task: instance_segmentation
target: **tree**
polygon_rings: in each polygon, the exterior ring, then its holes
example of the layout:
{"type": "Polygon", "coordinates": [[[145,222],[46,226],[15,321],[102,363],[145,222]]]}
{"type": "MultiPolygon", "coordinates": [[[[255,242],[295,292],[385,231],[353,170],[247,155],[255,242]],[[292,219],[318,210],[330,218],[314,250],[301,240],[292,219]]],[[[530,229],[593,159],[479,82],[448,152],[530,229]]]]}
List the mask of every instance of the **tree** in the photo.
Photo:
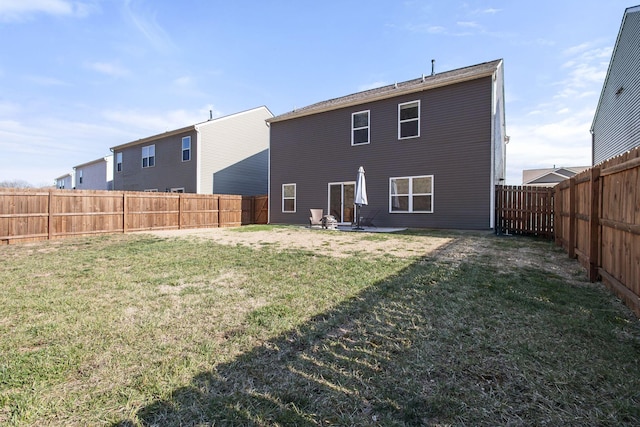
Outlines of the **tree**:
{"type": "Polygon", "coordinates": [[[26,181],[22,180],[6,180],[4,181],[0,181],[0,188],[21,188],[19,189],[34,188],[31,184],[26,181]]]}

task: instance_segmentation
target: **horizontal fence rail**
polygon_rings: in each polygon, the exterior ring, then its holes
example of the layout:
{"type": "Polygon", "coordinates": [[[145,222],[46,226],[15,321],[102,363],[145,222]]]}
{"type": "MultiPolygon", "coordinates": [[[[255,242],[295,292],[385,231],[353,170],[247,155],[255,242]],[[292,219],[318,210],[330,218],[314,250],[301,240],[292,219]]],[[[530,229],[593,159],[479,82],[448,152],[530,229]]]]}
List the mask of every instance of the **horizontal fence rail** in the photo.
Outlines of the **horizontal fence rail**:
{"type": "Polygon", "coordinates": [[[560,183],[556,188],[555,205],[554,209],[556,218],[556,243],[564,248],[571,258],[577,258],[580,263],[588,272],[591,282],[600,279],[640,317],[640,149],[634,149],[618,157],[609,160],[560,183]]]}
{"type": "Polygon", "coordinates": [[[74,190],[24,190],[2,189],[0,193],[0,243],[11,243],[77,236],[165,229],[229,227],[266,220],[269,213],[265,213],[267,196],[211,195],[184,193],[164,193],[74,190]],[[244,207],[251,210],[245,212],[244,207]]]}

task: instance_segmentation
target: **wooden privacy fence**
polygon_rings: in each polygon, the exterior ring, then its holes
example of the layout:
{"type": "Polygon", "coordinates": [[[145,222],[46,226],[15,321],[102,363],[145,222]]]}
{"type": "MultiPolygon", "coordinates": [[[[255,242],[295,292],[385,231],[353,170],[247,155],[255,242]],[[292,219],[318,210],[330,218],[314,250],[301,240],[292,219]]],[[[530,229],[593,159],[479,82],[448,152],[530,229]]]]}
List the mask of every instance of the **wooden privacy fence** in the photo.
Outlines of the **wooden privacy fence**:
{"type": "Polygon", "coordinates": [[[576,257],[588,271],[590,280],[594,281],[599,278],[630,307],[640,316],[640,149],[635,149],[621,156],[611,159],[559,184],[556,188],[555,206],[556,226],[556,243],[564,248],[571,257],[576,257]]]}
{"type": "Polygon", "coordinates": [[[7,243],[59,238],[71,236],[119,233],[158,229],[206,228],[240,226],[245,218],[251,223],[266,218],[261,200],[266,196],[247,197],[236,195],[208,195],[184,193],[129,192],[113,191],[48,190],[43,191],[2,189],[0,193],[0,243],[7,243]],[[259,207],[260,211],[242,212],[245,203],[252,208],[259,207]]]}
{"type": "Polygon", "coordinates": [[[554,200],[554,189],[547,187],[517,186],[496,186],[496,233],[501,234],[534,235],[552,239],[554,234],[554,218],[553,214],[554,200]]]}

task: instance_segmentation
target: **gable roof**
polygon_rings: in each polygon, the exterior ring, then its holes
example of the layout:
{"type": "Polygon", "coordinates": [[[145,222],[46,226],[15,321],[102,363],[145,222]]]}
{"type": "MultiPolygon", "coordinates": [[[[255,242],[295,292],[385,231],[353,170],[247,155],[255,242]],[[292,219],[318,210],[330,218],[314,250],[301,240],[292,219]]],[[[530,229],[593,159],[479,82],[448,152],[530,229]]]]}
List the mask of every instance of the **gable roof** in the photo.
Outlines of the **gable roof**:
{"type": "Polygon", "coordinates": [[[439,87],[476,79],[491,76],[498,70],[502,63],[502,59],[496,60],[432,75],[425,75],[419,78],[364,91],[320,102],[267,119],[269,123],[277,122],[360,104],[394,97],[402,95],[432,89],[439,87]]]}
{"type": "Polygon", "coordinates": [[[591,166],[578,166],[576,167],[565,167],[553,168],[535,169],[523,170],[523,185],[542,184],[555,184],[578,174],[589,168],[591,166]]]}
{"type": "Polygon", "coordinates": [[[634,13],[640,12],[640,5],[635,6],[626,8],[623,17],[610,60],[605,78],[592,123],[590,130],[593,133],[596,124],[596,120],[599,114],[602,102],[612,69],[612,66],[614,62],[623,31],[624,30],[627,17],[629,14],[634,13]]]}
{"type": "Polygon", "coordinates": [[[266,106],[261,106],[255,108],[235,113],[228,115],[210,119],[205,121],[174,130],[167,131],[163,133],[143,138],[116,146],[110,148],[112,152],[115,151],[145,143],[147,143],[164,138],[192,131],[196,131],[205,126],[210,124],[217,123],[230,118],[233,118],[259,110],[264,109],[269,115],[274,116],[266,106]]]}
{"type": "Polygon", "coordinates": [[[111,160],[113,156],[114,155],[110,154],[88,162],[74,166],[73,168],[76,169],[103,162],[108,162],[109,160],[107,159],[111,158],[111,160]]]}

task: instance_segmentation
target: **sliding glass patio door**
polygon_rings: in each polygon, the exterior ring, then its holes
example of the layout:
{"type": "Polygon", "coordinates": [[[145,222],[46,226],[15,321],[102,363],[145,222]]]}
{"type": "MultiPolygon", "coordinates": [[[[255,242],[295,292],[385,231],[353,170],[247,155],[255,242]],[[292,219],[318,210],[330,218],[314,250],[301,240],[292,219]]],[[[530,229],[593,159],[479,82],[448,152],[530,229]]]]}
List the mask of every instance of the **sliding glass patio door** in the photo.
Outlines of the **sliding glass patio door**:
{"type": "Polygon", "coordinates": [[[335,217],[338,223],[351,223],[354,219],[354,204],[355,182],[343,182],[339,183],[329,183],[329,198],[328,203],[329,207],[328,212],[335,217]]]}

